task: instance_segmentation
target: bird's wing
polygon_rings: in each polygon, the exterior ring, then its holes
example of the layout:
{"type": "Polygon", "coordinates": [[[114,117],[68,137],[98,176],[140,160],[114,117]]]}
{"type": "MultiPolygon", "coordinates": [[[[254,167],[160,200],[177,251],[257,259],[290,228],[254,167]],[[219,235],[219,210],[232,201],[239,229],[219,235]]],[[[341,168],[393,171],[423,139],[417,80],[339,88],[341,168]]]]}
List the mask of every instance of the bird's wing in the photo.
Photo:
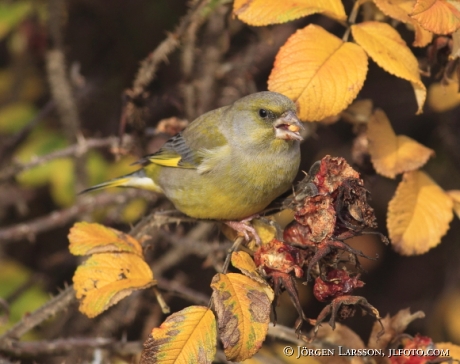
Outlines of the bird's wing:
{"type": "Polygon", "coordinates": [[[158,152],[145,156],[134,164],[140,164],[145,167],[146,166],[153,163],[158,165],[170,167],[187,168],[198,168],[201,157],[188,146],[181,132],[167,141],[158,152]]]}
{"type": "MultiPolygon", "coordinates": [[[[163,166],[170,167],[199,169],[202,164],[207,162],[208,156],[213,155],[212,151],[218,150],[227,144],[226,138],[220,132],[218,123],[224,108],[212,111],[201,116],[192,123],[182,132],[176,135],[167,141],[158,152],[146,156],[139,160],[136,164],[140,164],[144,167],[152,163],[163,166]]],[[[209,170],[208,166],[205,170],[209,170]]]]}

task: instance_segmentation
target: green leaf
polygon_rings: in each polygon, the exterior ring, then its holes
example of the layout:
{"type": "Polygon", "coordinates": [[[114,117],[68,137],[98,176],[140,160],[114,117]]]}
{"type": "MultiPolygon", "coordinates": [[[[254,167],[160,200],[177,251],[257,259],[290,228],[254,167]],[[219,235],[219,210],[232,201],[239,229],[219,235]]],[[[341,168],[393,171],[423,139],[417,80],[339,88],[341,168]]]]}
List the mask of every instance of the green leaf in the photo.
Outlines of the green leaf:
{"type": "Polygon", "coordinates": [[[32,6],[30,1],[17,1],[13,2],[0,4],[0,41],[32,11],[32,6]]]}

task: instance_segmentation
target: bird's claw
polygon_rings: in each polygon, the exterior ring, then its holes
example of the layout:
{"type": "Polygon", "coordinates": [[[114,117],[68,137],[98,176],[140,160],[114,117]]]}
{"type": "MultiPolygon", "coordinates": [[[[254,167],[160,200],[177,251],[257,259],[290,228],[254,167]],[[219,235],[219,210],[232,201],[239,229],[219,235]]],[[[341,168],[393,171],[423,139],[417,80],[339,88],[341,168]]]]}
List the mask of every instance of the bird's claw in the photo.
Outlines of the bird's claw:
{"type": "Polygon", "coordinates": [[[250,217],[240,221],[225,221],[225,224],[237,232],[243,235],[246,241],[248,242],[251,240],[250,236],[251,234],[254,239],[256,243],[259,247],[262,243],[261,239],[256,230],[253,226],[248,224],[248,222],[258,216],[252,216],[250,217]]]}

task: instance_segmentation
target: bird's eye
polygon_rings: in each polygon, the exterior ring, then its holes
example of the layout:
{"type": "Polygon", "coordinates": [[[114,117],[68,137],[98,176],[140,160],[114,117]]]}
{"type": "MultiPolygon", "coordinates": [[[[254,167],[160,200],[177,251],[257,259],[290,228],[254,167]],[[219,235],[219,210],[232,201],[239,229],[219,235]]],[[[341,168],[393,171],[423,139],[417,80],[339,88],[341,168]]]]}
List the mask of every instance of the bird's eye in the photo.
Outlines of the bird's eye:
{"type": "Polygon", "coordinates": [[[262,118],[267,118],[269,114],[269,112],[267,110],[263,109],[259,109],[259,116],[262,118]]]}

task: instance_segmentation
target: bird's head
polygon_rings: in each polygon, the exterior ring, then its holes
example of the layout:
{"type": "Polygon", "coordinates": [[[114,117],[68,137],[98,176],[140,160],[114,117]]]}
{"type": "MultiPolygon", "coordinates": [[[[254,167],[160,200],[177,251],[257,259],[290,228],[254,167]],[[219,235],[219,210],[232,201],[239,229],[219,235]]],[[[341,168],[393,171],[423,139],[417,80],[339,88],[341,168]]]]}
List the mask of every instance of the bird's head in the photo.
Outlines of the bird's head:
{"type": "Polygon", "coordinates": [[[282,94],[267,91],[252,94],[240,99],[233,104],[232,108],[237,116],[235,119],[236,132],[240,133],[240,137],[248,140],[248,143],[255,144],[277,141],[295,141],[299,142],[303,139],[299,132],[304,128],[296,115],[296,108],[294,102],[282,94]]]}

